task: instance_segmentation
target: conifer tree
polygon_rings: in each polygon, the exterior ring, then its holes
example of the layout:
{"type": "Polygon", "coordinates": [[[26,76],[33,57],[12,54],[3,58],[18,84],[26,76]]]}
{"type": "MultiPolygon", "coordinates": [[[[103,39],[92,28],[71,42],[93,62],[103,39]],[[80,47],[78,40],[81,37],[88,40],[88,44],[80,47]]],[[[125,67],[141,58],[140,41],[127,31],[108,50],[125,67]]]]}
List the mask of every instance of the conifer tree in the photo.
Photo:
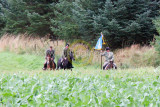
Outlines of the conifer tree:
{"type": "Polygon", "coordinates": [[[4,12],[4,8],[8,7],[6,1],[4,0],[0,0],[0,35],[4,33],[3,32],[2,30],[4,29],[6,22],[5,24],[4,12]]]}
{"type": "Polygon", "coordinates": [[[51,28],[51,19],[53,19],[55,17],[54,10],[53,10],[55,6],[55,3],[59,1],[57,0],[33,0],[35,1],[31,0],[24,0],[24,1],[27,5],[27,7],[26,7],[28,11],[27,16],[28,19],[30,24],[29,25],[27,29],[27,32],[32,33],[34,33],[40,36],[43,36],[47,34],[51,34],[52,36],[54,35],[53,32],[52,33],[50,26],[51,28]]]}
{"type": "Polygon", "coordinates": [[[50,33],[53,37],[69,41],[76,39],[82,39],[89,42],[94,45],[99,37],[102,31],[110,46],[114,48],[120,47],[124,44],[126,45],[130,45],[134,43],[143,44],[147,44],[154,38],[152,37],[158,33],[153,23],[153,19],[159,15],[160,5],[160,0],[0,0],[0,34],[7,33],[16,33],[14,34],[22,33],[26,33],[33,34],[37,36],[43,36],[50,33]]]}
{"type": "Polygon", "coordinates": [[[25,3],[21,0],[10,0],[12,1],[7,1],[8,7],[6,8],[4,8],[4,17],[6,21],[6,26],[5,24],[4,32],[11,33],[25,33],[26,31],[27,26],[29,22],[28,21],[26,8],[24,7],[25,3]]]}
{"type": "Polygon", "coordinates": [[[78,36],[82,39],[91,43],[91,44],[95,42],[97,38],[95,38],[95,35],[101,33],[99,32],[95,32],[94,25],[94,18],[98,13],[99,15],[99,9],[101,9],[103,4],[104,0],[97,0],[99,1],[95,0],[76,0],[73,4],[74,8],[72,9],[73,13],[73,18],[77,24],[78,26],[78,36]]]}
{"type": "Polygon", "coordinates": [[[158,8],[159,2],[154,2],[154,3],[150,1],[140,0],[122,0],[116,1],[106,0],[105,4],[103,9],[100,10],[100,14],[94,17],[95,21],[94,27],[95,25],[95,31],[100,32],[100,29],[103,33],[104,31],[104,34],[109,43],[115,48],[116,47],[120,47],[125,43],[126,45],[130,45],[134,43],[138,43],[141,44],[145,43],[146,44],[150,42],[153,38],[154,34],[156,34],[156,30],[152,22],[152,20],[157,14],[158,16],[158,11],[157,6],[158,8]],[[154,7],[156,8],[151,8],[151,6],[154,7]]]}
{"type": "Polygon", "coordinates": [[[30,34],[35,34],[39,36],[43,36],[47,34],[52,34],[53,36],[53,32],[50,29],[50,19],[54,17],[54,13],[52,9],[51,8],[57,0],[47,0],[49,1],[43,0],[10,0],[12,1],[8,1],[9,7],[10,8],[5,8],[5,12],[6,24],[4,31],[5,32],[9,33],[13,33],[17,34],[20,33],[24,33],[26,32],[30,34]]]}
{"type": "Polygon", "coordinates": [[[55,17],[51,19],[52,24],[51,28],[54,33],[60,37],[57,38],[62,39],[63,39],[67,41],[70,41],[74,39],[77,39],[77,35],[76,37],[77,31],[77,25],[73,19],[74,16],[73,15],[72,10],[73,6],[72,2],[75,0],[59,0],[59,1],[55,6],[54,13],[55,11],[55,17]]]}

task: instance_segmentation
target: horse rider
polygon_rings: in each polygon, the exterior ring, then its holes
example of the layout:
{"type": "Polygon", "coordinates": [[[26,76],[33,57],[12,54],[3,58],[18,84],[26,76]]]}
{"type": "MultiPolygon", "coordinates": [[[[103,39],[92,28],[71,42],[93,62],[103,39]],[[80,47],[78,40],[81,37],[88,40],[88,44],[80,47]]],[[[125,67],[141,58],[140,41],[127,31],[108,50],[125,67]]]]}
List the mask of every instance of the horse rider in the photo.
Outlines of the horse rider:
{"type": "Polygon", "coordinates": [[[65,60],[68,59],[68,61],[70,57],[70,53],[69,44],[66,44],[65,48],[63,50],[62,54],[62,58],[61,63],[65,58],[65,60]]]}
{"type": "Polygon", "coordinates": [[[52,61],[54,61],[55,57],[55,51],[52,46],[49,47],[51,48],[47,50],[45,54],[45,61],[44,65],[43,70],[46,70],[47,66],[47,56],[49,55],[50,56],[52,61]]]}
{"type": "MultiPolygon", "coordinates": [[[[106,65],[112,64],[111,63],[113,64],[114,61],[114,55],[113,55],[113,52],[110,52],[110,48],[109,47],[106,47],[106,51],[102,53],[101,53],[101,56],[105,56],[106,59],[103,65],[103,71],[105,69],[106,65]]],[[[102,52],[102,51],[101,52],[102,52]]]]}
{"type": "MultiPolygon", "coordinates": [[[[65,48],[63,50],[61,62],[64,60],[69,60],[67,61],[71,62],[70,54],[71,50],[69,48],[69,44],[66,44],[65,48]]],[[[71,63],[71,65],[72,65],[72,64],[71,63]]],[[[72,67],[73,69],[73,66],[72,67]]]]}

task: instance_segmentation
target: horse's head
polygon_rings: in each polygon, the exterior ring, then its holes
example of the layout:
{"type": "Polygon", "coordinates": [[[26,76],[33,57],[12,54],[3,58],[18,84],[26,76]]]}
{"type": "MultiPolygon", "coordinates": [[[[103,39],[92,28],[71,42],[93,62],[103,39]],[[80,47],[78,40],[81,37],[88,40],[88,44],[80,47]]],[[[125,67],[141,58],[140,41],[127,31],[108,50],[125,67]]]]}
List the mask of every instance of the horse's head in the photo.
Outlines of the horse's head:
{"type": "Polygon", "coordinates": [[[62,64],[64,69],[66,69],[68,64],[68,59],[63,59],[62,64]]]}
{"type": "Polygon", "coordinates": [[[50,61],[51,59],[51,57],[48,53],[47,58],[47,60],[50,61]]]}
{"type": "Polygon", "coordinates": [[[50,54],[47,54],[47,57],[51,57],[50,54]]]}
{"type": "Polygon", "coordinates": [[[75,60],[74,54],[75,53],[71,51],[70,54],[70,58],[71,60],[75,60]]]}

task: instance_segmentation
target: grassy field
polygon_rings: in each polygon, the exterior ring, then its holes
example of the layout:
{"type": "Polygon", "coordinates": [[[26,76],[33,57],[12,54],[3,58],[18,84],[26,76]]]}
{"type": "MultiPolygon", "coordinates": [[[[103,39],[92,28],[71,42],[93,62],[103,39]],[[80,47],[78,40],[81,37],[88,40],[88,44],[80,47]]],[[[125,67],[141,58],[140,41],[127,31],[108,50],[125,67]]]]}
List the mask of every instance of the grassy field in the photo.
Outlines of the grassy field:
{"type": "Polygon", "coordinates": [[[0,106],[15,107],[21,106],[24,107],[31,106],[42,107],[46,106],[51,107],[49,106],[53,106],[63,107],[61,106],[69,107],[96,106],[100,107],[113,106],[134,106],[138,107],[142,106],[160,106],[160,82],[159,73],[158,69],[152,67],[129,69],[120,69],[116,70],[102,71],[99,66],[90,66],[80,67],[76,66],[72,71],[66,71],[62,70],[56,71],[42,71],[41,69],[43,65],[44,61],[43,57],[39,56],[29,55],[26,54],[22,55],[6,52],[1,52],[0,55],[0,106]]]}
{"type": "Polygon", "coordinates": [[[5,52],[1,52],[0,55],[0,71],[15,71],[28,70],[30,71],[35,70],[39,70],[41,69],[44,62],[42,57],[38,56],[30,55],[24,54],[26,55],[20,55],[13,53],[5,52]]]}

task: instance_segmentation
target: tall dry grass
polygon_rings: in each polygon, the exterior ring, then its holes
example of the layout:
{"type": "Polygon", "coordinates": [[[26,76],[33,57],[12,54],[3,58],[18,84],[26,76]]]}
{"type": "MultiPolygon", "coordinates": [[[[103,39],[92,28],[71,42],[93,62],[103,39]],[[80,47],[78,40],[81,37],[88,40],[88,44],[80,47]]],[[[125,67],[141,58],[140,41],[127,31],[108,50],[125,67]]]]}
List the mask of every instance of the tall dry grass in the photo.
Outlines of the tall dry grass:
{"type": "Polygon", "coordinates": [[[135,45],[130,46],[132,47],[127,47],[123,49],[118,49],[120,50],[115,51],[115,63],[116,61],[118,65],[124,67],[124,68],[127,67],[125,68],[132,67],[140,67],[153,66],[157,66],[159,64],[158,55],[153,46],[145,46],[135,45]]]}
{"type": "MultiPolygon", "coordinates": [[[[57,41],[50,41],[50,40],[46,38],[32,37],[30,35],[24,34],[14,35],[8,34],[6,34],[0,38],[0,50],[3,51],[11,51],[20,54],[28,53],[29,54],[34,54],[43,56],[50,45],[54,47],[56,56],[60,57],[62,55],[62,51],[65,45],[65,42],[61,40],[57,41]]],[[[156,66],[157,64],[156,60],[158,59],[157,54],[154,48],[154,47],[145,46],[141,47],[140,45],[131,45],[133,46],[122,49],[119,49],[115,51],[114,52],[115,63],[119,66],[118,67],[126,68],[133,67],[156,66]]],[[[73,46],[71,46],[71,50],[74,50],[77,58],[80,60],[79,58],[82,57],[82,60],[81,63],[85,63],[85,61],[87,61],[91,64],[100,64],[101,60],[100,51],[90,51],[88,47],[83,44],[78,43],[73,46]],[[85,60],[83,60],[84,57],[85,60]]],[[[102,62],[106,61],[105,60],[105,57],[103,57],[102,62]]]]}
{"type": "Polygon", "coordinates": [[[6,51],[6,50],[14,52],[20,54],[26,53],[40,55],[44,55],[46,50],[47,50],[49,46],[53,46],[54,47],[56,51],[55,51],[57,55],[61,54],[62,49],[64,48],[65,42],[60,40],[58,41],[50,41],[49,39],[45,38],[35,37],[31,37],[31,35],[25,34],[21,34],[14,36],[16,35],[6,34],[0,38],[0,47],[1,51],[6,51]]]}

